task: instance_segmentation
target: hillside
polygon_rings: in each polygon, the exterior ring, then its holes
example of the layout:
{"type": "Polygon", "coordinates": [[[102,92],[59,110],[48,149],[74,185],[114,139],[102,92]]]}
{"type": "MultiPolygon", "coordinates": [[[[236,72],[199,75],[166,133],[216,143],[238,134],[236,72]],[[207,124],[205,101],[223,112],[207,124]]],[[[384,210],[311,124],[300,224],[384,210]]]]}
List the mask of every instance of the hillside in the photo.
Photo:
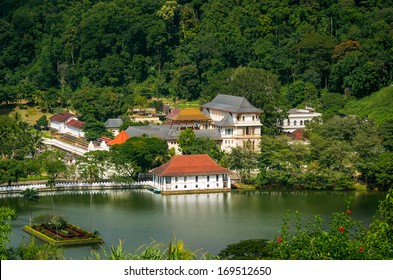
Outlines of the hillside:
{"type": "Polygon", "coordinates": [[[389,86],[384,88],[377,92],[372,93],[371,95],[358,100],[350,101],[342,111],[342,113],[350,115],[357,115],[363,117],[367,117],[372,120],[377,124],[381,124],[385,121],[393,118],[393,86],[389,86]]]}

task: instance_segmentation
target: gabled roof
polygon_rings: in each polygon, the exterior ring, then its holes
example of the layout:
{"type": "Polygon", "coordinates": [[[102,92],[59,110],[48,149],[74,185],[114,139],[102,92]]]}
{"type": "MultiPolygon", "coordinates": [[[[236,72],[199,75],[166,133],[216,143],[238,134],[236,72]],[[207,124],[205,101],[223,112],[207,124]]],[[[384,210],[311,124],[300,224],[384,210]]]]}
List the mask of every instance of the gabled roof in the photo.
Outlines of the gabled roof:
{"type": "Polygon", "coordinates": [[[158,176],[181,176],[202,175],[225,174],[230,174],[231,171],[221,166],[214,161],[209,155],[205,154],[201,154],[197,155],[175,155],[171,160],[164,164],[160,166],[149,171],[149,172],[157,175],[158,176]]]}
{"type": "Polygon", "coordinates": [[[221,94],[218,94],[212,101],[201,106],[203,108],[215,109],[217,110],[235,113],[253,113],[260,114],[263,112],[259,109],[258,109],[251,104],[248,100],[243,97],[234,96],[221,94]]]}
{"type": "Polygon", "coordinates": [[[105,123],[105,127],[110,128],[118,128],[123,124],[123,120],[119,118],[108,118],[106,122],[105,123]]]}
{"type": "Polygon", "coordinates": [[[234,122],[232,116],[228,114],[229,115],[227,115],[221,120],[213,123],[213,125],[215,125],[221,127],[232,127],[234,126],[234,122]]]}
{"type": "Polygon", "coordinates": [[[130,138],[130,137],[123,129],[114,139],[106,143],[109,145],[122,144],[126,141],[126,140],[130,138]]]}
{"type": "Polygon", "coordinates": [[[79,129],[81,129],[85,124],[85,122],[73,119],[72,119],[65,124],[68,126],[73,127],[79,129]]]}
{"type": "Polygon", "coordinates": [[[76,116],[70,113],[65,111],[65,112],[54,115],[50,117],[51,122],[52,121],[59,122],[64,122],[68,120],[69,118],[74,117],[76,116]]]}

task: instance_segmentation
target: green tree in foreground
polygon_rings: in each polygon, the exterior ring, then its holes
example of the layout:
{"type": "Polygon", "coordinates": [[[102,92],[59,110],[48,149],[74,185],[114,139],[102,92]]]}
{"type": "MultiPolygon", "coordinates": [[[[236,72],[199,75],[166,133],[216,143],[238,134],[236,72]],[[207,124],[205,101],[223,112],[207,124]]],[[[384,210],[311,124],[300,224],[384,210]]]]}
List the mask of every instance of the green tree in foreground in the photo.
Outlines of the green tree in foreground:
{"type": "Polygon", "coordinates": [[[0,207],[0,259],[3,260],[8,259],[7,254],[6,245],[5,243],[10,241],[8,237],[8,233],[9,235],[12,231],[12,228],[9,222],[15,219],[16,215],[15,210],[5,207],[0,207]]]}

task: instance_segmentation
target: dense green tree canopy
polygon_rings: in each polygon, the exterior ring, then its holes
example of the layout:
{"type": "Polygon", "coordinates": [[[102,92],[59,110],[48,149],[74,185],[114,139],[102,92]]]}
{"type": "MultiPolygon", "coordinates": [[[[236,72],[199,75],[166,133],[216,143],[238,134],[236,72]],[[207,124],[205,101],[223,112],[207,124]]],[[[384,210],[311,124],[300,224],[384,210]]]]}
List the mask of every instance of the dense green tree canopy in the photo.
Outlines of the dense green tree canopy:
{"type": "MultiPolygon", "coordinates": [[[[88,92],[78,92],[88,80],[94,87],[115,87],[121,94],[120,99],[134,93],[136,88],[156,96],[171,95],[182,98],[197,99],[204,93],[212,93],[212,85],[218,74],[229,69],[255,68],[270,74],[263,79],[263,93],[268,95],[276,89],[269,82],[277,80],[284,84],[290,84],[300,80],[318,90],[325,88],[341,94],[351,94],[359,97],[367,95],[391,82],[393,74],[392,59],[393,39],[391,29],[393,18],[392,1],[300,1],[284,0],[266,1],[188,0],[178,1],[150,0],[146,1],[126,0],[77,1],[73,0],[40,1],[21,0],[17,1],[2,1],[0,16],[0,102],[10,102],[24,98],[32,100],[34,95],[44,108],[51,109],[73,99],[69,92],[76,92],[76,100],[88,92]]],[[[232,84],[245,83],[256,77],[252,71],[246,75],[237,70],[241,78],[232,84]]],[[[258,96],[252,99],[259,108],[265,101],[258,96]]],[[[307,98],[295,95],[291,105],[307,98]]]]}

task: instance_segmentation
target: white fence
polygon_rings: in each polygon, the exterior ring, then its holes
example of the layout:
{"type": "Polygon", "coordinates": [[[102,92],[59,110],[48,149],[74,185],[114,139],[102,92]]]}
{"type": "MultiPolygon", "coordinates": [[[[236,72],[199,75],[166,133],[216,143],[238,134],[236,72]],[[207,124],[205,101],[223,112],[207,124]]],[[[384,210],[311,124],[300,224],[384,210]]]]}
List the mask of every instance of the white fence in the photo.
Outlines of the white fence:
{"type": "Polygon", "coordinates": [[[146,186],[152,186],[153,182],[151,181],[140,181],[138,182],[133,182],[129,183],[121,182],[94,182],[91,184],[87,182],[59,182],[55,184],[55,187],[50,187],[46,184],[43,183],[39,184],[14,185],[8,186],[0,186],[0,192],[6,192],[4,193],[13,192],[21,192],[29,188],[31,189],[35,189],[39,191],[50,190],[56,190],[56,188],[60,188],[63,190],[81,188],[109,188],[107,189],[119,187],[128,188],[134,188],[146,186]]]}

